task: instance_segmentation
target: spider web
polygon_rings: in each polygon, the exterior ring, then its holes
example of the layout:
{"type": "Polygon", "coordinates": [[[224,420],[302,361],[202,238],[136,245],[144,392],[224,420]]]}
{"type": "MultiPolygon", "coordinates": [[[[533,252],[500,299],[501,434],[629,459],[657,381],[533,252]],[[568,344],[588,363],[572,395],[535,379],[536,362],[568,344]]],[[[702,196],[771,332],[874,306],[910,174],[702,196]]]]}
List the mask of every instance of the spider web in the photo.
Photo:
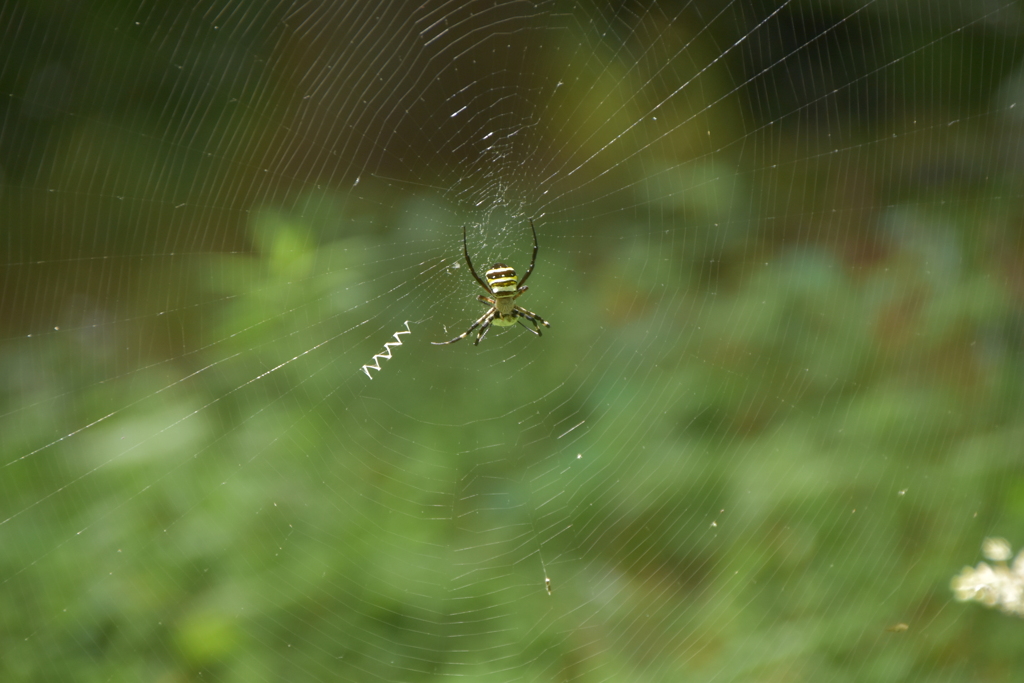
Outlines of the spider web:
{"type": "Polygon", "coordinates": [[[1019,619],[955,601],[949,582],[993,534],[1024,545],[1022,422],[1021,19],[1019,3],[838,1],[690,2],[165,3],[143,0],[99,5],[0,3],[0,345],[0,677],[4,680],[718,680],[1012,680],[1022,665],[1019,619]],[[535,221],[540,253],[521,305],[552,323],[539,338],[515,326],[439,348],[484,313],[463,255],[463,234],[479,275],[497,261],[526,271],[535,221]]]}

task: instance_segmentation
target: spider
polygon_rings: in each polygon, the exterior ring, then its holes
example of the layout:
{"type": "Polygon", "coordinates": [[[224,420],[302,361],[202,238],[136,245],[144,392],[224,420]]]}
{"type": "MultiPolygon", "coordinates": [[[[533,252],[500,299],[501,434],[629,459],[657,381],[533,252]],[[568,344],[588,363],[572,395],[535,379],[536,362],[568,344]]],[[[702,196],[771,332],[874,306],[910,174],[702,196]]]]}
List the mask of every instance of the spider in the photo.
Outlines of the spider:
{"type": "Polygon", "coordinates": [[[520,317],[532,322],[533,328],[522,326],[538,336],[542,336],[538,323],[550,328],[549,323],[536,314],[514,303],[528,288],[524,285],[535,266],[538,249],[537,234],[531,218],[530,223],[534,242],[531,263],[519,284],[514,269],[502,263],[497,263],[485,273],[486,282],[476,273],[468,252],[466,226],[463,227],[464,237],[464,254],[471,273],[479,284],[490,296],[477,295],[477,299],[491,307],[463,333],[447,342],[430,342],[435,345],[447,345],[461,340],[480,327],[473,345],[478,345],[492,325],[506,327],[521,323],[520,317]]]}

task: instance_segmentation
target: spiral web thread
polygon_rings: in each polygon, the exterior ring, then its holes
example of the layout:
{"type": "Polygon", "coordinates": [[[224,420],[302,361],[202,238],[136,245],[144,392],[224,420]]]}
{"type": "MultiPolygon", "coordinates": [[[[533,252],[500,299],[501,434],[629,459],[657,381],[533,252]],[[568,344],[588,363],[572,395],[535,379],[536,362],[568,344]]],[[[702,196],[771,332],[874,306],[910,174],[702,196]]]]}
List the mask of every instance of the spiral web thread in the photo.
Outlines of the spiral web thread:
{"type": "Polygon", "coordinates": [[[385,343],[383,352],[373,356],[373,362],[370,364],[364,364],[361,369],[372,380],[373,378],[370,372],[371,369],[375,369],[380,372],[382,368],[379,363],[380,359],[392,359],[391,347],[396,346],[402,346],[400,335],[408,334],[412,331],[409,328],[409,321],[403,322],[407,330],[394,332],[395,341],[385,343]]]}

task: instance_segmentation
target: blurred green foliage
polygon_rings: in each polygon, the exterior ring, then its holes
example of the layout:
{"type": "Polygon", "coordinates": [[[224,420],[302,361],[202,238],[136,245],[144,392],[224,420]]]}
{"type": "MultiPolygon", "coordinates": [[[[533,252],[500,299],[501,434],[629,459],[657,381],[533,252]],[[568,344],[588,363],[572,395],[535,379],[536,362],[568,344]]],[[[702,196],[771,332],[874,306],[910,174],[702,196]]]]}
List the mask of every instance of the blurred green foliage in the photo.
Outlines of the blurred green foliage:
{"type": "MultiPolygon", "coordinates": [[[[995,94],[1017,63],[1017,33],[984,28],[945,7],[928,27],[904,28],[883,9],[835,2],[794,5],[781,43],[737,54],[702,76],[704,99],[665,107],[661,124],[644,120],[618,148],[602,148],[695,68],[658,72],[658,53],[620,54],[559,96],[585,103],[560,120],[571,148],[605,155],[608,172],[539,222],[542,254],[523,304],[554,324],[541,340],[519,330],[493,331],[482,346],[430,347],[480,315],[462,258],[450,195],[367,178],[355,190],[304,183],[298,170],[267,181],[258,160],[282,126],[276,106],[227,107],[251,85],[204,94],[208,117],[194,126],[166,126],[220,69],[215,49],[260,55],[260,43],[191,34],[187,89],[165,93],[157,76],[169,62],[140,38],[98,40],[97,19],[56,27],[27,11],[46,41],[77,34],[76,51],[123,70],[112,82],[146,84],[145,96],[91,94],[56,107],[59,120],[17,123],[29,139],[8,176],[0,209],[23,227],[6,241],[8,330],[0,350],[0,680],[290,680],[652,680],[1011,681],[1024,669],[1023,622],[953,601],[947,584],[993,531],[1024,543],[1024,361],[1019,179],[1000,142],[1020,131],[995,94]],[[843,86],[887,62],[869,47],[903,58],[880,80],[917,88],[892,105],[848,101],[840,124],[820,112],[802,119],[808,93],[797,87],[761,101],[770,79],[751,77],[804,34],[827,33],[830,13],[849,21],[824,44],[798,52],[808,84],[818,58],[842,56],[847,70],[828,74],[843,86]],[[981,116],[950,128],[952,64],[969,69],[964,110],[981,116]],[[370,381],[359,370],[407,320],[412,331],[370,381]],[[971,28],[955,56],[926,47],[953,26],[971,28]],[[88,193],[98,163],[117,179],[88,193]],[[692,118],[749,80],[705,120],[692,118]]],[[[663,54],[719,52],[730,33],[668,32],[652,10],[631,36],[661,35],[663,54]]],[[[508,249],[523,267],[526,250],[513,230],[480,249],[508,249]]],[[[0,93],[24,93],[26,68],[5,72],[0,93]]],[[[276,83],[261,92],[284,109],[293,93],[276,83]]],[[[434,160],[426,153],[404,161],[414,177],[434,160]]],[[[536,71],[542,83],[565,64],[536,71]]]]}

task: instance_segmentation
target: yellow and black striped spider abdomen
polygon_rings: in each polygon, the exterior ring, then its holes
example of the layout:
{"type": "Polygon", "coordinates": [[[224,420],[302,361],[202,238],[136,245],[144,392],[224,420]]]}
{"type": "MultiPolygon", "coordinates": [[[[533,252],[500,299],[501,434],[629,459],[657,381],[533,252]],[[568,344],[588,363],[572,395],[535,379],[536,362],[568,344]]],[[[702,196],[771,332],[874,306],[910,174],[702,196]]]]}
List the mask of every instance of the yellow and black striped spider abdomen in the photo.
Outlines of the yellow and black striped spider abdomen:
{"type": "Polygon", "coordinates": [[[502,263],[497,263],[485,273],[485,278],[492,297],[494,313],[491,324],[500,327],[508,327],[516,324],[518,315],[515,302],[520,294],[518,282],[514,268],[509,267],[502,263]]]}
{"type": "Polygon", "coordinates": [[[510,297],[516,294],[518,287],[518,282],[514,268],[509,267],[502,263],[496,263],[492,268],[485,272],[485,278],[492,294],[496,297],[510,297]]]}

